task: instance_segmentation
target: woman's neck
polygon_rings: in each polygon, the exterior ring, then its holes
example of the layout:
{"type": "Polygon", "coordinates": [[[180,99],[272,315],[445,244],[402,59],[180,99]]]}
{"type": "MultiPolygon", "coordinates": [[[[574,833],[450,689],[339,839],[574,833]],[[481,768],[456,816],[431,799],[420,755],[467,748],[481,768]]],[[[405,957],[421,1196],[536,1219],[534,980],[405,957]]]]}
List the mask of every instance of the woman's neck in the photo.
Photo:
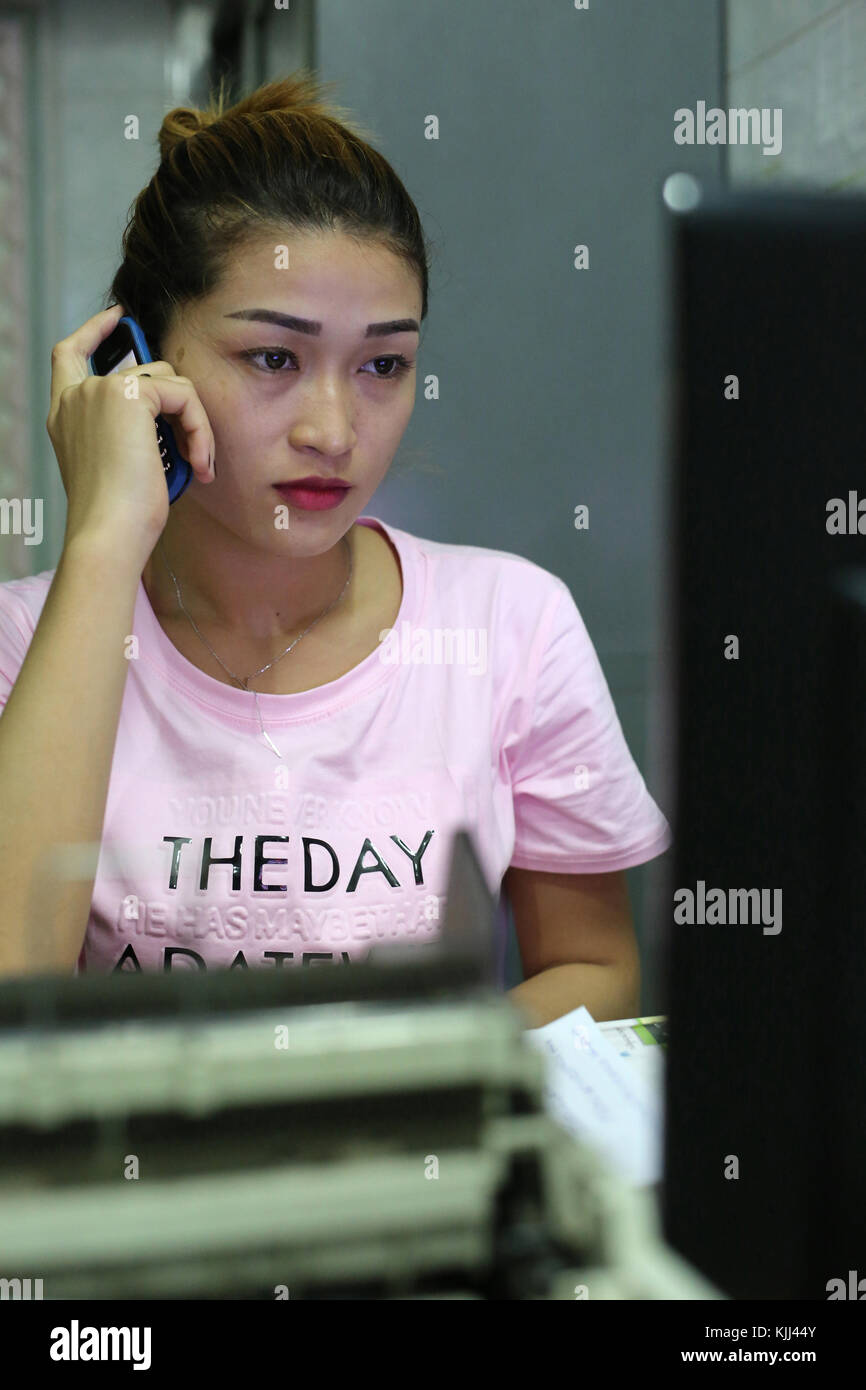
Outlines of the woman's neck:
{"type": "Polygon", "coordinates": [[[213,522],[213,532],[206,541],[170,515],[169,523],[143,570],[142,581],[157,618],[172,618],[178,614],[177,590],[168,566],[176,577],[184,606],[197,623],[262,640],[288,635],[310,625],[338,598],[349,574],[350,552],[354,573],[338,607],[344,611],[353,605],[358,555],[357,534],[354,526],[327,552],[311,557],[283,557],[252,549],[213,522]]]}

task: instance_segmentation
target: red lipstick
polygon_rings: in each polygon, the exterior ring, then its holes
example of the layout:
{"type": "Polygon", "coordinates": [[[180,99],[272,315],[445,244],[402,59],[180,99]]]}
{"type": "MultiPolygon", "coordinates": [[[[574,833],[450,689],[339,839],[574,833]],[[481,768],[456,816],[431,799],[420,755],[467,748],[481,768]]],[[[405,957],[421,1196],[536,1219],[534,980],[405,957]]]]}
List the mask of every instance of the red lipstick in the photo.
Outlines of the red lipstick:
{"type": "Polygon", "coordinates": [[[304,478],[274,485],[281,496],[292,505],[302,510],[327,510],[339,505],[350,490],[351,485],[343,481],[324,478],[319,475],[310,475],[304,478]]]}

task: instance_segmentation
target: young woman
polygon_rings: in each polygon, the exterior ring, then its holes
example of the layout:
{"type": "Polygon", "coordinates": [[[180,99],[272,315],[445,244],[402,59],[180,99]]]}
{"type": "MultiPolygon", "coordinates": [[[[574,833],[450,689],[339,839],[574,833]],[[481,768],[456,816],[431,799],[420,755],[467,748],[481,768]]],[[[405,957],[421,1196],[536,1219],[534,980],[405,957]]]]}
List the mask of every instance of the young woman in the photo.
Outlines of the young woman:
{"type": "Polygon", "coordinates": [[[300,967],[361,960],[377,942],[433,942],[439,934],[453,831],[469,829],[489,884],[509,893],[526,979],[512,994],[535,1023],[585,1003],[597,1020],[631,1015],[639,1008],[639,962],[623,870],[665,851],[671,833],[631,757],[591,640],[567,587],[549,572],[514,554],[420,539],[365,512],[394,456],[414,408],[419,330],[427,312],[428,253],[416,208],[390,165],[324,103],[312,76],[302,72],[224,109],[221,95],[206,112],[175,108],[160,129],[161,165],[134,205],[108,307],[54,347],[48,425],[68,500],[65,540],[56,570],[0,586],[0,873],[0,972],[300,967]],[[88,359],[125,313],[138,320],[156,361],[109,377],[88,375],[88,359]],[[170,508],[153,420],[167,415],[195,477],[170,508]]]}

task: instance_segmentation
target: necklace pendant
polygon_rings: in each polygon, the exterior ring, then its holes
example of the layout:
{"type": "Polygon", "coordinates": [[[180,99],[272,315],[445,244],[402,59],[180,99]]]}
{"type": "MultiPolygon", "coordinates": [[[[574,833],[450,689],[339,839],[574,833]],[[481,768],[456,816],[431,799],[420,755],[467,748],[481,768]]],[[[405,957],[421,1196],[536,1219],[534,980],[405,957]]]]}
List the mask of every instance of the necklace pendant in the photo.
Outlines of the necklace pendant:
{"type": "Polygon", "coordinates": [[[274,744],[265,730],[263,729],[264,738],[268,745],[278,758],[282,758],[281,754],[274,744]]]}

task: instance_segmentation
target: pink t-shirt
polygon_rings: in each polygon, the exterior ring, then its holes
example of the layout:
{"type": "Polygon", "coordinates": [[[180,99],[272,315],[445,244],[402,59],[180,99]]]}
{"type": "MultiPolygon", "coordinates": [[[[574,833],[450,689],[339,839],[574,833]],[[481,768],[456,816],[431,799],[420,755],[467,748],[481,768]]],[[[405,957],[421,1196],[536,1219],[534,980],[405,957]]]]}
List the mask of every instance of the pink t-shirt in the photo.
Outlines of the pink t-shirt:
{"type": "MultiPolygon", "coordinates": [[[[262,738],[252,694],[205,675],[178,652],[161,628],[139,583],[128,664],[91,909],[77,970],[99,972],[221,968],[285,968],[362,960],[373,945],[399,941],[427,944],[439,937],[453,832],[468,829],[490,889],[496,896],[508,866],[569,874],[615,871],[650,860],[668,848],[672,834],[629,752],[598,657],[570,591],[560,579],[523,557],[490,549],[426,540],[367,516],[359,522],[382,528],[398,551],[403,575],[403,599],[393,630],[365,660],[334,681],[300,694],[259,694],[262,720],[281,757],[262,738]]],[[[32,638],[54,571],[0,585],[0,709],[5,705],[32,638]]],[[[502,971],[505,916],[500,910],[497,947],[502,971]]]]}

